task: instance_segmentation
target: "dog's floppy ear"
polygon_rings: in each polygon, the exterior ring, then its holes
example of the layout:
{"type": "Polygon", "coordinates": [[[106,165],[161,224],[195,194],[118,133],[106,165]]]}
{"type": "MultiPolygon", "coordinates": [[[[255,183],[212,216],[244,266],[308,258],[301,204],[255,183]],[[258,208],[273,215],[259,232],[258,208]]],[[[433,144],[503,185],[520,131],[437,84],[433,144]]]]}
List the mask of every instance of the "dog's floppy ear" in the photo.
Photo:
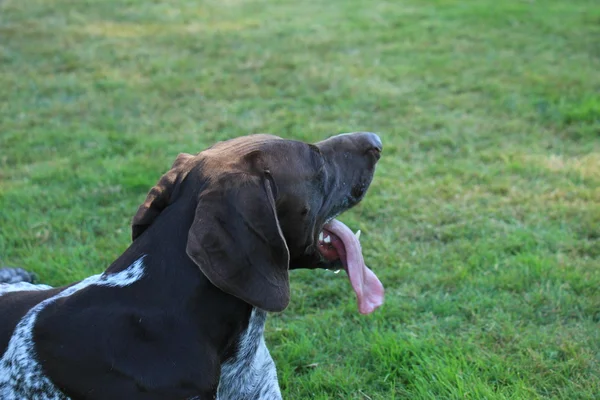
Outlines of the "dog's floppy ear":
{"type": "Polygon", "coordinates": [[[275,207],[275,199],[276,187],[267,172],[261,176],[236,176],[226,179],[228,184],[215,184],[200,195],[194,221],[188,233],[187,254],[195,262],[210,281],[223,291],[235,296],[260,309],[277,312],[285,309],[289,303],[290,291],[288,274],[289,264],[289,251],[280,227],[275,207]]]}
{"type": "Polygon", "coordinates": [[[170,170],[162,176],[158,182],[149,192],[143,204],[139,207],[137,212],[132,221],[132,241],[138,237],[152,224],[155,219],[172,201],[176,185],[182,180],[184,173],[183,165],[193,156],[186,153],[180,153],[177,157],[170,170]]]}

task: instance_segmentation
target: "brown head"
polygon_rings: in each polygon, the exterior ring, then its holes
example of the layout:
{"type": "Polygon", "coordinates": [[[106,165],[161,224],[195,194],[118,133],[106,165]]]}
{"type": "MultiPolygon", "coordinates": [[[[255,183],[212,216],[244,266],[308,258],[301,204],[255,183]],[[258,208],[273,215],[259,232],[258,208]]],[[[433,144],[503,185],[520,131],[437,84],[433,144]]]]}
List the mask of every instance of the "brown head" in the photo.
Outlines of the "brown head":
{"type": "Polygon", "coordinates": [[[219,143],[195,155],[180,154],[171,168],[151,191],[133,219],[132,236],[134,241],[152,227],[152,223],[169,207],[181,207],[192,202],[195,209],[193,220],[181,222],[189,225],[186,253],[207,278],[218,288],[255,306],[268,311],[281,311],[288,306],[290,295],[288,270],[298,268],[326,268],[345,267],[356,290],[362,312],[370,312],[381,303],[361,307],[363,292],[376,291],[376,303],[383,299],[383,287],[379,289],[362,261],[358,241],[349,237],[347,228],[333,218],[360,202],[370,184],[383,147],[379,137],[372,133],[363,132],[335,136],[314,145],[263,134],[246,136],[219,143]]]}

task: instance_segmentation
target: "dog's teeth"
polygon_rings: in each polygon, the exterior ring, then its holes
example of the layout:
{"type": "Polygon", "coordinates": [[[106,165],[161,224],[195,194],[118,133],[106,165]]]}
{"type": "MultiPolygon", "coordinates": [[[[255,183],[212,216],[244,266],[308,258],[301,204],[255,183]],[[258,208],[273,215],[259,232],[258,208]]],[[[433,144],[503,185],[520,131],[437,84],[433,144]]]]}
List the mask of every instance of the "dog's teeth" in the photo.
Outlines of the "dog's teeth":
{"type": "Polygon", "coordinates": [[[355,234],[355,236],[358,240],[360,238],[361,230],[357,230],[355,234]]]}
{"type": "Polygon", "coordinates": [[[331,238],[329,235],[327,238],[326,236],[323,240],[324,243],[331,243],[331,238]]]}
{"type": "Polygon", "coordinates": [[[323,232],[320,232],[318,239],[319,241],[323,241],[324,237],[323,232]]]}

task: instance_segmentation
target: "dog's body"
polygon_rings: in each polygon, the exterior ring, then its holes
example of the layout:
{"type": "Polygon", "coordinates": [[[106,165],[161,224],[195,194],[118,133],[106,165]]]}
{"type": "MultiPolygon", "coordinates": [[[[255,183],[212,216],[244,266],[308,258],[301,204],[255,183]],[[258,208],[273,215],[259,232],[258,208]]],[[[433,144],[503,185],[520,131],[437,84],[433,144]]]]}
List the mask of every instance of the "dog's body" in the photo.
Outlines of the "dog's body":
{"type": "Polygon", "coordinates": [[[258,134],[220,143],[194,156],[183,154],[152,190],[132,221],[133,243],[104,273],[59,289],[25,284],[0,285],[0,398],[4,400],[20,399],[249,399],[281,399],[275,366],[265,344],[263,334],[267,311],[282,311],[289,302],[288,269],[347,267],[362,313],[372,312],[382,301],[383,291],[370,269],[357,267],[356,245],[334,217],[359,202],[369,185],[382,147],[378,137],[370,132],[338,136],[313,145],[258,134]],[[335,249],[323,243],[321,232],[332,238],[335,249]]]}
{"type": "MultiPolygon", "coordinates": [[[[43,311],[58,301],[81,293],[92,288],[115,289],[124,288],[140,281],[147,274],[142,257],[124,270],[113,274],[103,274],[90,277],[45,299],[29,310],[16,327],[9,344],[0,362],[0,392],[3,400],[38,399],[59,400],[68,399],[45,374],[38,360],[33,341],[34,325],[43,311]]],[[[274,362],[271,358],[264,341],[263,334],[266,317],[266,311],[253,308],[248,319],[246,329],[239,335],[238,348],[234,356],[222,364],[217,399],[281,399],[274,362]]],[[[137,386],[127,390],[126,386],[121,386],[118,391],[102,392],[103,387],[95,387],[94,393],[79,393],[73,398],[101,398],[105,399],[118,398],[128,399],[132,398],[204,398],[199,394],[168,397],[147,394],[143,397],[139,397],[137,386]]],[[[48,286],[11,285],[15,296],[19,290],[45,290],[48,286]]],[[[157,373],[163,373],[171,368],[162,367],[161,361],[168,365],[170,360],[158,360],[158,364],[147,366],[155,369],[157,373]]],[[[169,354],[180,362],[185,359],[175,353],[169,354]]],[[[189,382],[199,383],[203,380],[199,376],[189,382]]],[[[164,343],[153,345],[164,346],[168,345],[168,340],[164,343]]],[[[182,350],[193,352],[192,346],[182,350]]],[[[192,369],[193,360],[188,367],[192,369]]],[[[86,348],[92,343],[85,343],[86,348]]],[[[143,322],[140,316],[139,325],[143,322]]]]}

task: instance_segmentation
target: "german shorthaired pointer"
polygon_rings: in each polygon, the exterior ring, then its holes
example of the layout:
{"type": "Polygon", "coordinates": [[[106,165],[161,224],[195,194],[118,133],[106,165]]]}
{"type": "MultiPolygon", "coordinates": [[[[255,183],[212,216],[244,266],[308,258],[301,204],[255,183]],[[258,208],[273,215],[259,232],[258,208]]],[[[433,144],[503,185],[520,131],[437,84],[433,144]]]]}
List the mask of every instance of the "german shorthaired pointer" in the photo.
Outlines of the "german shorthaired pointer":
{"type": "Polygon", "coordinates": [[[370,184],[383,146],[376,134],[363,132],[335,136],[313,145],[266,135],[253,135],[221,142],[196,155],[180,154],[172,167],[151,190],[132,221],[132,244],[105,272],[61,288],[24,283],[13,277],[24,272],[4,270],[14,283],[0,285],[0,399],[4,400],[40,399],[51,400],[76,399],[180,400],[189,399],[254,400],[281,399],[275,366],[262,337],[267,313],[285,310],[291,297],[287,271],[298,268],[345,268],[356,295],[359,312],[369,314],[383,303],[383,287],[375,275],[364,264],[358,239],[336,216],[360,202],[370,184]]]}

